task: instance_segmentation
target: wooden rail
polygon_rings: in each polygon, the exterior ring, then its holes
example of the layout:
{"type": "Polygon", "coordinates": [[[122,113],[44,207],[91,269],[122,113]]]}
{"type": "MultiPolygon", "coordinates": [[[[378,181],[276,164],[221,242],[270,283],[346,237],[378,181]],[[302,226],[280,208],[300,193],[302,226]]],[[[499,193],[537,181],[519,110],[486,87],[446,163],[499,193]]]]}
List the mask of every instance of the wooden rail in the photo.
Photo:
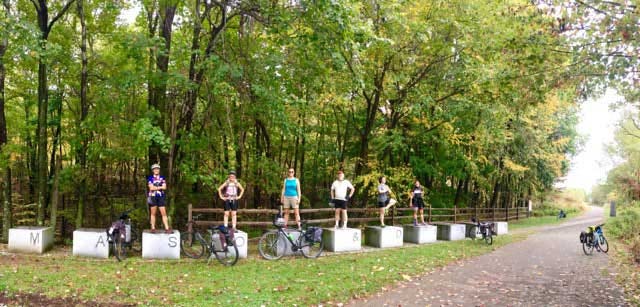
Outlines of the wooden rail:
{"type": "MultiPolygon", "coordinates": [[[[456,207],[450,208],[435,208],[427,205],[424,210],[425,220],[429,222],[452,222],[456,223],[461,222],[470,221],[473,216],[477,217],[481,220],[503,221],[516,220],[529,217],[528,207],[504,208],[460,208],[456,207]]],[[[241,209],[237,210],[239,218],[237,224],[238,226],[268,226],[272,225],[273,215],[277,214],[279,210],[273,209],[241,209]],[[247,215],[256,215],[252,218],[242,218],[247,215]]],[[[379,221],[379,208],[368,207],[366,208],[349,208],[348,213],[359,213],[357,217],[349,217],[348,222],[364,222],[379,221]]],[[[316,208],[314,209],[300,209],[300,214],[303,215],[307,214],[330,213],[330,217],[326,218],[304,219],[308,224],[326,224],[333,223],[335,220],[333,216],[334,208],[316,208]]],[[[385,216],[385,220],[391,220],[393,225],[396,220],[403,220],[412,219],[413,208],[400,208],[392,207],[389,213],[385,216]]],[[[194,214],[223,214],[224,210],[220,208],[194,208],[190,203],[188,206],[188,220],[193,220],[194,214]]],[[[204,226],[210,226],[221,225],[223,222],[219,220],[212,220],[198,219],[196,224],[204,226]]],[[[291,215],[288,224],[295,225],[295,219],[291,215]]]]}

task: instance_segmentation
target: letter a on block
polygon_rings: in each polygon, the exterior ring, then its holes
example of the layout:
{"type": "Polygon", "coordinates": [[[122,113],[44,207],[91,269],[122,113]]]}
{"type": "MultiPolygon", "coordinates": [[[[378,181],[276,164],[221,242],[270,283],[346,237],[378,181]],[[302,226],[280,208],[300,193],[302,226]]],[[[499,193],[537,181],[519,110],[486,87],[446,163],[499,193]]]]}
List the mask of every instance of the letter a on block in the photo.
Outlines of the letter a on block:
{"type": "Polygon", "coordinates": [[[31,245],[37,245],[39,242],[39,232],[36,233],[32,232],[30,232],[30,241],[31,245]],[[34,235],[35,234],[35,237],[34,235]]]}
{"type": "Polygon", "coordinates": [[[97,249],[98,245],[103,245],[101,246],[106,247],[106,244],[103,239],[103,236],[99,236],[98,239],[98,240],[95,246],[97,249]]]}

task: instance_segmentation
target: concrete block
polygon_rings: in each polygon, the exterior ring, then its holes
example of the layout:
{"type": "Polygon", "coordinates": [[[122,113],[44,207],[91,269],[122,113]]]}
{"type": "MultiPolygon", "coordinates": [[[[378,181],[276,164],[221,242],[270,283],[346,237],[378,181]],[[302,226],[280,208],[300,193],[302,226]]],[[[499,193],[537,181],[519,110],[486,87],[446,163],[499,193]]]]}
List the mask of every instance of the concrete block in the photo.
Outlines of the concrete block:
{"type": "Polygon", "coordinates": [[[21,226],[9,229],[8,248],[9,252],[30,253],[34,253],[41,254],[52,248],[54,243],[54,230],[50,227],[42,227],[21,226]]]}
{"type": "Polygon", "coordinates": [[[403,245],[403,227],[388,226],[384,227],[376,226],[365,226],[365,245],[381,248],[394,247],[399,247],[403,245]]]}
{"type": "Polygon", "coordinates": [[[362,237],[361,230],[352,228],[341,229],[329,228],[323,228],[323,237],[324,249],[328,251],[335,252],[357,251],[361,251],[362,237]]]}
{"type": "Polygon", "coordinates": [[[409,242],[419,244],[432,243],[436,242],[437,238],[437,227],[433,225],[425,225],[419,226],[407,225],[403,225],[403,238],[404,242],[409,242]]]}
{"type": "Polygon", "coordinates": [[[73,231],[73,255],[77,256],[99,258],[109,258],[109,244],[107,234],[105,229],[87,228],[81,228],[73,231]]]}
{"type": "Polygon", "coordinates": [[[149,230],[144,230],[142,237],[142,257],[145,259],[180,259],[180,231],[175,230],[170,234],[166,234],[163,230],[159,230],[155,234],[150,232],[149,230]]]}
{"type": "Polygon", "coordinates": [[[502,222],[494,222],[495,224],[495,230],[498,236],[499,235],[503,235],[508,234],[508,222],[500,221],[502,222]]]}
{"type": "Polygon", "coordinates": [[[437,226],[437,240],[443,240],[450,241],[461,240],[465,238],[465,224],[440,223],[432,223],[437,226]]]}

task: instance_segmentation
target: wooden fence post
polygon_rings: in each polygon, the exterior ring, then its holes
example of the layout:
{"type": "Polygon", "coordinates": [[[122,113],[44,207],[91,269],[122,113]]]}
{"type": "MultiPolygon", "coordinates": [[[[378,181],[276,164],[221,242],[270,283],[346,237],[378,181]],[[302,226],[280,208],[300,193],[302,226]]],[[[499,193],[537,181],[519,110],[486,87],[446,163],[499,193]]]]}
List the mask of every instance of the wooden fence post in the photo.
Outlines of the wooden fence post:
{"type": "Polygon", "coordinates": [[[516,220],[519,220],[519,208],[521,207],[517,206],[516,209],[516,220]]]}
{"type": "Polygon", "coordinates": [[[457,205],[454,205],[454,224],[457,223],[457,205]]]}
{"type": "Polygon", "coordinates": [[[431,224],[432,220],[432,208],[431,204],[429,204],[428,211],[428,223],[431,224]]]}
{"type": "Polygon", "coordinates": [[[393,206],[392,208],[391,225],[394,226],[395,226],[395,220],[396,210],[396,206],[393,206]]]}
{"type": "Polygon", "coordinates": [[[492,209],[492,221],[496,221],[496,211],[497,209],[498,208],[494,207],[490,209],[492,209]]]}
{"type": "Polygon", "coordinates": [[[508,205],[505,204],[505,221],[509,221],[509,210],[508,205]]]}

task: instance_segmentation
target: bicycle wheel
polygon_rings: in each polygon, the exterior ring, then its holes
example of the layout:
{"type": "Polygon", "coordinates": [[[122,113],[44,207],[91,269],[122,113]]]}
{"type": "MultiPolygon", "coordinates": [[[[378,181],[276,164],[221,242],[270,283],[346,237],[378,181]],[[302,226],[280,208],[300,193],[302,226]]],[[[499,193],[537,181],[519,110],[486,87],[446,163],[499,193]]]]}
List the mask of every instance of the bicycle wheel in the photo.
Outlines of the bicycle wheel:
{"type": "Polygon", "coordinates": [[[601,251],[605,253],[607,253],[609,249],[608,243],[606,239],[602,234],[599,239],[599,246],[601,251]]]}
{"type": "Polygon", "coordinates": [[[125,238],[122,238],[120,234],[118,232],[114,232],[113,237],[112,244],[112,246],[114,253],[119,262],[125,260],[127,255],[126,248],[125,238]]]}
{"type": "Polygon", "coordinates": [[[200,240],[199,236],[197,236],[195,232],[185,232],[181,234],[181,250],[185,256],[195,259],[199,259],[204,255],[205,251],[205,244],[203,240],[200,240]]]}
{"type": "Polygon", "coordinates": [[[131,234],[131,240],[129,244],[129,248],[135,252],[138,253],[142,251],[141,237],[139,235],[138,229],[133,227],[135,226],[132,223],[131,234]]]}
{"type": "Polygon", "coordinates": [[[276,231],[269,231],[262,235],[258,243],[258,250],[260,255],[264,258],[268,260],[276,260],[280,258],[284,255],[284,246],[287,244],[280,244],[280,234],[276,231]]]}
{"type": "Polygon", "coordinates": [[[484,239],[487,245],[492,245],[493,239],[491,234],[484,236],[484,239]]]}
{"type": "Polygon", "coordinates": [[[470,226],[467,233],[467,237],[472,238],[470,239],[475,240],[477,235],[477,226],[470,226]]]}
{"type": "Polygon", "coordinates": [[[587,255],[591,255],[593,252],[594,246],[590,241],[590,239],[587,239],[587,242],[586,242],[582,244],[583,250],[583,252],[587,255]]]}
{"type": "Polygon", "coordinates": [[[318,242],[311,241],[307,240],[305,235],[301,232],[298,240],[298,244],[304,257],[307,258],[315,258],[319,257],[323,250],[324,247],[322,239],[318,242]]]}
{"type": "Polygon", "coordinates": [[[238,249],[235,243],[235,239],[230,243],[232,244],[228,244],[220,250],[215,250],[212,244],[212,251],[217,259],[220,263],[226,266],[232,266],[237,262],[239,255],[238,249]]]}

